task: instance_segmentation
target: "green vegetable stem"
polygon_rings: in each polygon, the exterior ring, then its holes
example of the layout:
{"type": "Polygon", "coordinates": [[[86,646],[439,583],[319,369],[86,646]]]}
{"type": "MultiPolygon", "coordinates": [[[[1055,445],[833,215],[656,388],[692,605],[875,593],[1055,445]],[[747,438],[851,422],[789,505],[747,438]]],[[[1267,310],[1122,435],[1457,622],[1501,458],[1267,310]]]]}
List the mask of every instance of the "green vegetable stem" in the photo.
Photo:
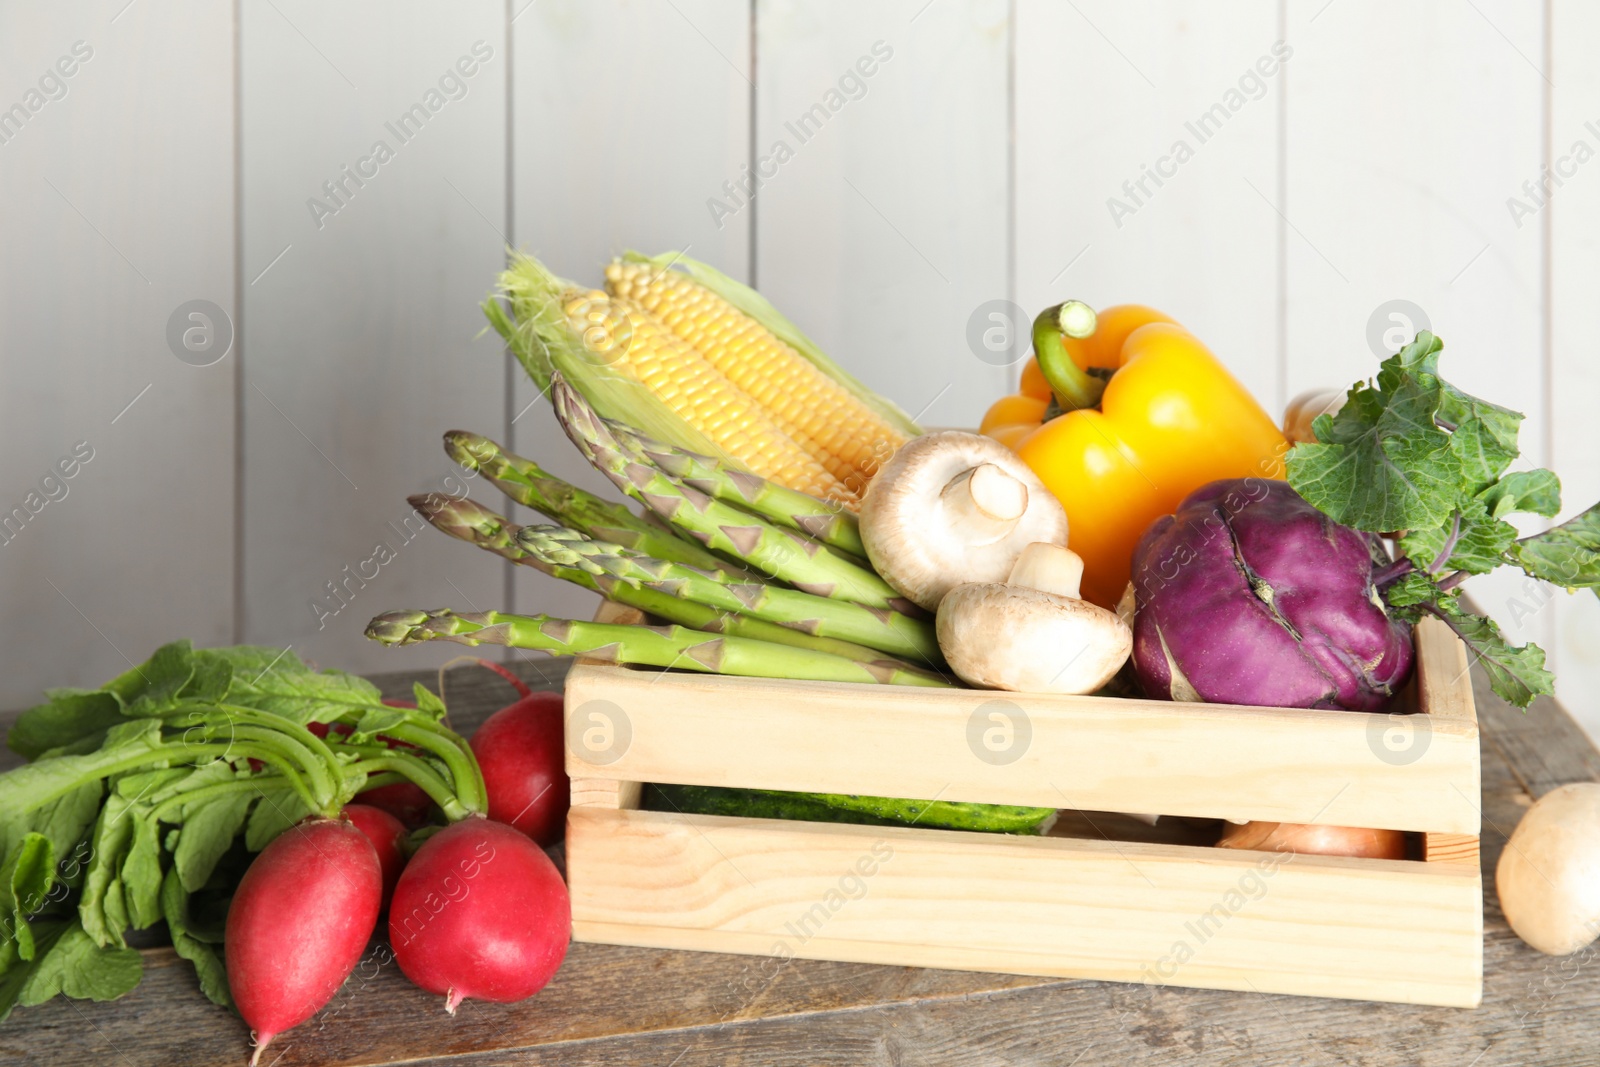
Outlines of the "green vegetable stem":
{"type": "Polygon", "coordinates": [[[441,724],[444,704],[419,685],[416,709],[386,706],[372,683],[338,671],[313,671],[287,650],[246,646],[198,651],[182,641],[161,647],[149,660],[97,690],[51,690],[47,702],[22,714],[6,741],[31,762],[0,776],[0,1021],[18,1004],[33,1005],[60,993],[79,998],[110,999],[125,994],[140,981],[141,957],[126,945],[125,931],[167,922],[176,951],[195,966],[203,992],[219,1004],[228,1004],[227,982],[214,936],[193,918],[192,894],[229,890],[244,852],[255,852],[307,815],[334,817],[361,790],[408,780],[422,788],[452,822],[487,809],[483,778],[467,742],[441,724]],[[325,740],[307,728],[316,722],[330,726],[325,740]]]}

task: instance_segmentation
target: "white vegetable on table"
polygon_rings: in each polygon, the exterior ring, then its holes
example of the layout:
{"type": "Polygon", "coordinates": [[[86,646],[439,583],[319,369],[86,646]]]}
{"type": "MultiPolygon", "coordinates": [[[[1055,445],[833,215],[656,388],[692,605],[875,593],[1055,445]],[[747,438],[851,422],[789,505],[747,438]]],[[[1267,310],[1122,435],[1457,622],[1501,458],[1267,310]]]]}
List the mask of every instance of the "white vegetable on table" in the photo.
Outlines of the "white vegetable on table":
{"type": "Polygon", "coordinates": [[[1533,948],[1551,955],[1566,955],[1589,945],[1600,933],[1600,783],[1586,782],[1563,785],[1542,797],[1526,813],[1508,841],[1495,872],[1501,908],[1514,932],[1533,948]]]}

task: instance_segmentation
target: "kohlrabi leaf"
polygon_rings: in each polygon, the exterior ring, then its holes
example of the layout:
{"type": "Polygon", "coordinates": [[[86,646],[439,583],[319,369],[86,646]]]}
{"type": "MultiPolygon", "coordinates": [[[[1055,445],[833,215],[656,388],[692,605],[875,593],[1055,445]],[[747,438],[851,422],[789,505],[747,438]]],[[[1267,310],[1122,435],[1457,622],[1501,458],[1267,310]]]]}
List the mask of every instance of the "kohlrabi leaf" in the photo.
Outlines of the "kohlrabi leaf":
{"type": "Polygon", "coordinates": [[[1490,619],[1465,612],[1456,594],[1451,593],[1441,599],[1436,606],[1467,646],[1470,658],[1484,668],[1495,693],[1516,707],[1525,708],[1538,696],[1553,693],[1553,676],[1544,668],[1545,653],[1537,644],[1513,645],[1506,641],[1496,624],[1490,619]]]}
{"type": "Polygon", "coordinates": [[[1414,605],[1431,603],[1441,594],[1434,582],[1426,573],[1413,571],[1387,587],[1383,592],[1383,598],[1391,608],[1406,608],[1414,605]]]}
{"type": "Polygon", "coordinates": [[[1472,500],[1463,510],[1455,540],[1449,555],[1443,561],[1437,561],[1456,527],[1454,520],[1450,525],[1422,527],[1399,539],[1399,548],[1414,564],[1425,568],[1437,562],[1441,571],[1461,570],[1471,574],[1488,573],[1505,563],[1504,554],[1516,539],[1517,531],[1510,523],[1490,516],[1482,500],[1472,500]]]}
{"type": "Polygon", "coordinates": [[[1538,645],[1509,645],[1493,622],[1466,612],[1453,588],[1463,575],[1486,573],[1506,564],[1518,564],[1531,576],[1566,586],[1600,588],[1600,506],[1546,533],[1520,540],[1506,517],[1518,512],[1552,516],[1560,509],[1560,481],[1545,469],[1506,473],[1518,456],[1519,413],[1468,394],[1439,376],[1440,340],[1427,331],[1382,363],[1374,383],[1357,383],[1337,416],[1321,415],[1312,426],[1317,442],[1295,445],[1287,459],[1290,484],[1333,520],[1365,532],[1395,536],[1399,550],[1418,571],[1388,585],[1383,594],[1391,610],[1409,621],[1428,610],[1444,616],[1468,644],[1500,696],[1520,707],[1551,691],[1552,680],[1538,645]]]}
{"type": "Polygon", "coordinates": [[[1529,513],[1552,518],[1560,509],[1560,481],[1553,472],[1543,468],[1507,474],[1479,494],[1489,514],[1496,518],[1502,518],[1513,513],[1529,513]]]}
{"type": "Polygon", "coordinates": [[[1452,434],[1452,449],[1461,461],[1464,480],[1475,492],[1497,479],[1518,455],[1518,431],[1524,415],[1466,393],[1439,376],[1438,363],[1443,341],[1429,332],[1423,332],[1383,364],[1378,375],[1379,389],[1392,390],[1408,376],[1426,387],[1439,389],[1439,402],[1435,417],[1437,423],[1452,434]]]}
{"type": "MultiPolygon", "coordinates": [[[[1364,531],[1385,532],[1417,529],[1447,522],[1457,503],[1462,476],[1460,459],[1451,448],[1449,435],[1434,423],[1443,392],[1433,375],[1392,374],[1378,387],[1358,382],[1337,415],[1320,415],[1314,422],[1315,443],[1299,443],[1288,455],[1289,483],[1309,502],[1338,522],[1364,531]]],[[[1435,340],[1425,332],[1416,343],[1435,340]]],[[[1386,371],[1400,355],[1384,363],[1386,371]]]]}
{"type": "MultiPolygon", "coordinates": [[[[1480,417],[1469,417],[1450,432],[1450,445],[1460,464],[1460,478],[1463,491],[1470,493],[1480,492],[1492,486],[1518,456],[1514,429],[1510,448],[1502,443],[1498,429],[1480,417]]],[[[1439,416],[1443,419],[1443,406],[1439,416]]]]}
{"type": "Polygon", "coordinates": [[[1519,541],[1511,552],[1517,562],[1526,572],[1534,577],[1569,589],[1590,588],[1600,593],[1600,503],[1546,532],[1519,541]]]}

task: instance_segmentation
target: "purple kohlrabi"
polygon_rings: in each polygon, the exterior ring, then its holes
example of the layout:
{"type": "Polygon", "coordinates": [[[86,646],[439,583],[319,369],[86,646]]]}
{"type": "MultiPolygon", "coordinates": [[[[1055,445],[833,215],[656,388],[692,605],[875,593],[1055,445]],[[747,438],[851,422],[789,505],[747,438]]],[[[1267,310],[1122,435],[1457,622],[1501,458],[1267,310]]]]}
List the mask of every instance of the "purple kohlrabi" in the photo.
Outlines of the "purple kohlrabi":
{"type": "Polygon", "coordinates": [[[1366,711],[1380,710],[1408,678],[1413,658],[1410,627],[1389,615],[1374,585],[1374,568],[1383,562],[1365,535],[1334,522],[1305,501],[1285,482],[1254,478],[1211,482],[1188,496],[1174,514],[1157,519],[1141,538],[1132,560],[1136,606],[1133,661],[1140,682],[1150,696],[1176,700],[1366,711]]]}

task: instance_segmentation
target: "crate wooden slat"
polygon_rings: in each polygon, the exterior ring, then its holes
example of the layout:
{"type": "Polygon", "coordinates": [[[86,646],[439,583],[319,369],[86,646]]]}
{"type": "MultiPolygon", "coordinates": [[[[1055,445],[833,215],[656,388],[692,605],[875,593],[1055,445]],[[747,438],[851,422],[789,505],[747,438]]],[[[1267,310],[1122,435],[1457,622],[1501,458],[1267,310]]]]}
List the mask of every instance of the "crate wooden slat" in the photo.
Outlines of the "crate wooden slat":
{"type": "Polygon", "coordinates": [[[1409,861],[1372,861],[1072,839],[1010,837],[908,828],[812,824],[655,812],[575,809],[569,822],[568,849],[575,937],[585,941],[1099,979],[1474,1007],[1481,996],[1481,886],[1476,868],[1409,861]]]}
{"type": "MultiPolygon", "coordinates": [[[[568,676],[568,769],[574,780],[566,850],[576,939],[593,942],[1461,1006],[1476,1006],[1482,991],[1482,882],[1477,862],[1480,780],[1477,725],[1464,651],[1449,629],[1426,620],[1418,629],[1417,715],[1401,716],[745,679],[637,670],[579,661],[568,676]],[[1012,837],[907,827],[871,827],[639,811],[639,784],[646,781],[943,799],[1220,818],[1384,827],[1419,832],[1421,860],[1381,861],[1299,856],[1128,841],[1012,837]],[[968,741],[970,720],[994,699],[1025,716],[1031,736],[1019,759],[996,765],[978,757],[968,741]]],[[[607,604],[602,619],[637,622],[637,615],[607,604]]]]}
{"type": "Polygon", "coordinates": [[[607,748],[605,764],[588,761],[581,744],[569,744],[568,771],[574,777],[879,795],[1250,820],[1479,834],[1479,741],[1464,653],[1448,627],[1429,618],[1417,630],[1419,681],[1425,705],[1448,714],[1430,714],[1421,733],[1415,717],[1047,695],[718,677],[580,663],[568,675],[568,714],[605,706],[604,715],[625,717],[632,739],[620,754],[607,748]],[[1025,715],[1032,735],[1025,752],[1013,763],[995,765],[973,755],[968,724],[995,700],[1025,715]]]}

